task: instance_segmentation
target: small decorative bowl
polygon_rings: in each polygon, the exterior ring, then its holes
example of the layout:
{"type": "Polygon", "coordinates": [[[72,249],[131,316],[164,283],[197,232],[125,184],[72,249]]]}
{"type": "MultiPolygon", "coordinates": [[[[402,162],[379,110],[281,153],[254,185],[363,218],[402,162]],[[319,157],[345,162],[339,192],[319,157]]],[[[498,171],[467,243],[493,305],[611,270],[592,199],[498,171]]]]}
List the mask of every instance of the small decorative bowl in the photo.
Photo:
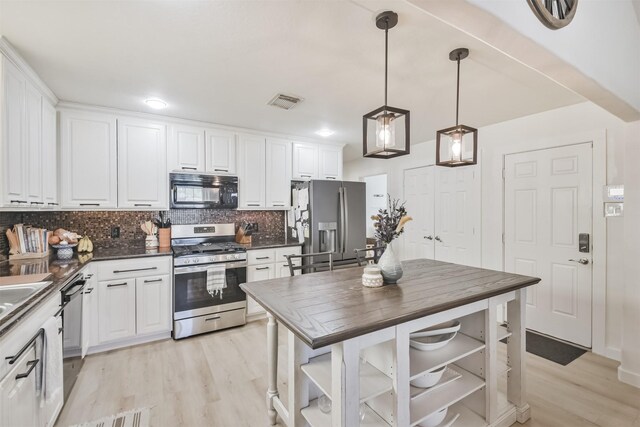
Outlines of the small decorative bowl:
{"type": "Polygon", "coordinates": [[[381,287],[384,283],[380,268],[376,266],[368,266],[364,268],[364,272],[362,276],[362,282],[363,286],[368,287],[381,287]]]}
{"type": "Polygon", "coordinates": [[[76,243],[72,244],[60,245],[62,244],[52,245],[53,249],[54,247],[57,251],[57,255],[58,259],[71,259],[73,256],[73,249],[79,244],[76,243]]]}

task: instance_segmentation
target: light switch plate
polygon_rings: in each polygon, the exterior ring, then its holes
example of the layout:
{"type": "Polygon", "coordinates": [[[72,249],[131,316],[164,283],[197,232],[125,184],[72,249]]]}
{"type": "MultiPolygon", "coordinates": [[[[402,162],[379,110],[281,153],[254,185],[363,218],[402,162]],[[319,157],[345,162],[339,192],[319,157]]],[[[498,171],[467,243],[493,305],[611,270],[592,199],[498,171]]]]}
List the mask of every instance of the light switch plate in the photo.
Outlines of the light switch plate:
{"type": "Polygon", "coordinates": [[[622,203],[614,203],[608,202],[610,203],[604,203],[604,216],[607,217],[622,217],[623,215],[623,208],[624,204],[622,203]]]}

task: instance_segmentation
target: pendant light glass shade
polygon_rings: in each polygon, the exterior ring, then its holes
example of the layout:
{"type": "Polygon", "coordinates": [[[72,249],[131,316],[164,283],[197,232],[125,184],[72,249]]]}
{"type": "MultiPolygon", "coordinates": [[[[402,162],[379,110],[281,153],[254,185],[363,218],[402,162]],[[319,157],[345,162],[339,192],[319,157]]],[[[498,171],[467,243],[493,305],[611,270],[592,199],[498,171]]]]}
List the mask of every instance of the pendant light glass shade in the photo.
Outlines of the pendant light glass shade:
{"type": "Polygon", "coordinates": [[[385,30],[385,105],[363,116],[363,157],[381,158],[385,159],[409,154],[410,150],[409,134],[410,124],[410,115],[408,110],[387,106],[387,79],[388,57],[388,29],[393,28],[397,23],[398,18],[396,13],[389,11],[379,13],[376,19],[376,27],[385,30]]]}
{"type": "Polygon", "coordinates": [[[452,61],[456,61],[458,69],[457,74],[456,122],[455,126],[449,128],[438,130],[436,134],[436,165],[442,166],[453,167],[463,166],[477,164],[477,129],[464,125],[458,124],[459,98],[460,76],[460,61],[468,56],[469,52],[467,48],[459,48],[451,52],[449,57],[452,61]]]}

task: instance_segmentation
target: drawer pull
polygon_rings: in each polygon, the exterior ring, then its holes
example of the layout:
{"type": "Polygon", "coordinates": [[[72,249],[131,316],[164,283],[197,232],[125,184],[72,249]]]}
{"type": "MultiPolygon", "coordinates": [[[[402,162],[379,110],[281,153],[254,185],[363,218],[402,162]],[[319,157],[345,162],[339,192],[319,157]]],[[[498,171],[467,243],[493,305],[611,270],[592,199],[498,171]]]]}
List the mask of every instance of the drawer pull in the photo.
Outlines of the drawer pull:
{"type": "Polygon", "coordinates": [[[136,207],[150,207],[153,205],[149,204],[141,203],[137,203],[133,205],[136,207]]]}
{"type": "Polygon", "coordinates": [[[228,169],[227,169],[218,168],[214,169],[214,171],[219,172],[228,172],[228,169]]]}
{"type": "Polygon", "coordinates": [[[30,204],[35,205],[44,205],[44,202],[36,202],[32,201],[31,203],[30,201],[30,204]]]}
{"type": "Polygon", "coordinates": [[[39,362],[40,361],[39,359],[35,359],[27,362],[27,366],[30,368],[24,373],[18,374],[15,378],[16,380],[28,377],[30,374],[35,368],[39,362]]]}
{"type": "Polygon", "coordinates": [[[303,178],[311,178],[312,176],[313,175],[309,175],[301,174],[300,176],[303,178]]]}
{"type": "Polygon", "coordinates": [[[90,294],[93,290],[93,288],[89,288],[89,289],[83,292],[83,294],[90,294]]]}
{"type": "Polygon", "coordinates": [[[58,206],[58,203],[50,202],[49,202],[46,204],[53,206],[58,206]]]}
{"type": "Polygon", "coordinates": [[[81,203],[78,205],[83,206],[100,206],[100,204],[98,203],[81,203]]]}
{"type": "Polygon", "coordinates": [[[263,260],[270,259],[270,257],[268,256],[264,257],[256,257],[256,260],[263,260]]]}
{"type": "Polygon", "coordinates": [[[10,203],[27,203],[27,201],[17,200],[10,200],[10,203]]]}
{"type": "Polygon", "coordinates": [[[274,207],[283,207],[286,205],[282,204],[273,204],[274,207]]]}
{"type": "Polygon", "coordinates": [[[192,170],[194,171],[198,169],[195,167],[184,167],[184,166],[180,168],[183,170],[192,170]]]}
{"type": "Polygon", "coordinates": [[[144,283],[148,283],[161,282],[164,280],[160,278],[160,279],[144,280],[144,283]]]}
{"type": "Polygon", "coordinates": [[[271,267],[266,266],[268,267],[264,267],[256,268],[256,270],[267,270],[271,267]]]}
{"type": "Polygon", "coordinates": [[[259,207],[261,205],[259,204],[247,204],[247,206],[255,207],[259,207]]]}
{"type": "Polygon", "coordinates": [[[127,282],[123,282],[123,283],[112,284],[108,284],[107,287],[112,287],[127,286],[128,284],[127,282]]]}
{"type": "Polygon", "coordinates": [[[144,271],[153,270],[157,270],[158,267],[149,267],[147,268],[128,269],[126,270],[114,270],[113,273],[115,274],[131,272],[144,271]]]}
{"type": "Polygon", "coordinates": [[[216,316],[209,318],[205,319],[205,322],[208,321],[216,320],[221,318],[221,316],[216,316]]]}

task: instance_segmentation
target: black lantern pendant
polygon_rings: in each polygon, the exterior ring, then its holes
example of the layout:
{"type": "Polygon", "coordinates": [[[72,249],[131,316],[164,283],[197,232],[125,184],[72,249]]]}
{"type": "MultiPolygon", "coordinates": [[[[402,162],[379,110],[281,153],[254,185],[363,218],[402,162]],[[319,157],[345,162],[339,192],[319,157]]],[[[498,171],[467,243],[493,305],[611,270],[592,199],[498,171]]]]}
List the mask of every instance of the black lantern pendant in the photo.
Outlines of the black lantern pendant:
{"type": "Polygon", "coordinates": [[[376,26],[385,31],[385,97],[383,106],[363,116],[363,157],[369,157],[386,159],[405,155],[410,153],[409,131],[410,127],[410,114],[408,110],[387,106],[388,54],[388,30],[396,25],[398,21],[398,15],[391,11],[386,11],[379,14],[376,18],[376,26]]]}
{"type": "Polygon", "coordinates": [[[453,167],[472,165],[477,164],[477,129],[464,125],[458,124],[459,103],[460,81],[460,61],[469,55],[469,50],[465,48],[459,48],[450,52],[449,59],[457,62],[457,81],[456,104],[456,126],[437,131],[436,142],[436,165],[442,166],[453,167]]]}

